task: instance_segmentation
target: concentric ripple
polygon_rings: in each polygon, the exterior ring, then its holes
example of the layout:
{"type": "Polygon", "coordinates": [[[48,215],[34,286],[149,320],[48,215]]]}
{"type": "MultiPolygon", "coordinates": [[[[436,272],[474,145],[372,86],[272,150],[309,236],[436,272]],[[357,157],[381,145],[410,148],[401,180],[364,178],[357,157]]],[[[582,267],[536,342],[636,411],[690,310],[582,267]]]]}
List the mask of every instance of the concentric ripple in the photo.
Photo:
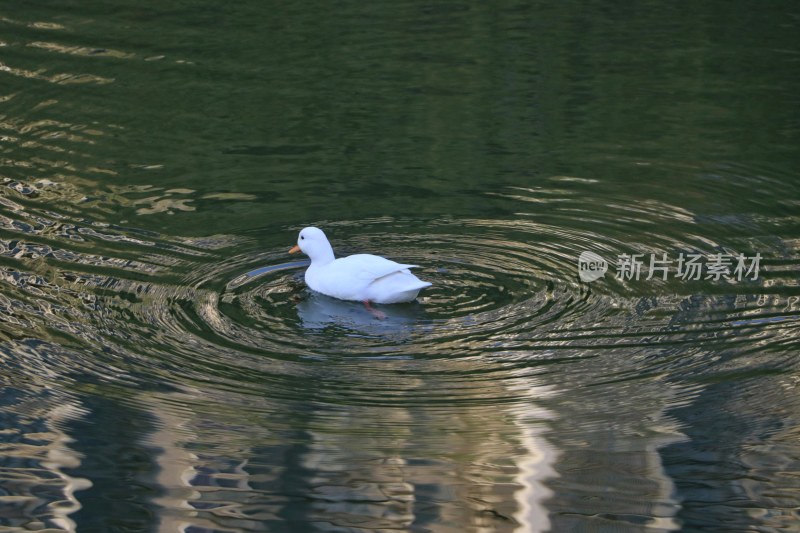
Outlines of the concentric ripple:
{"type": "Polygon", "coordinates": [[[568,311],[571,302],[580,299],[581,288],[573,282],[566,283],[543,275],[549,267],[528,243],[504,241],[500,236],[467,238],[454,232],[451,223],[434,226],[431,233],[398,236],[385,228],[385,224],[360,225],[357,235],[344,223],[329,232],[344,256],[348,249],[378,253],[420,266],[418,275],[434,284],[413,303],[380,307],[387,319],[379,321],[359,303],[338,301],[306,290],[301,279],[307,262],[290,261],[284,251],[248,257],[237,256],[188,282],[199,289],[200,298],[193,319],[198,328],[213,332],[219,341],[251,350],[312,356],[343,355],[435,357],[446,355],[453,357],[477,354],[502,346],[510,329],[532,329],[568,311]],[[221,289],[218,280],[230,279],[221,289]]]}
{"type": "MultiPolygon", "coordinates": [[[[335,436],[350,413],[364,413],[365,426],[357,430],[381,441],[396,433],[416,435],[445,478],[451,458],[443,454],[452,438],[420,435],[467,411],[471,420],[486,420],[496,432],[508,431],[506,422],[495,420],[499,407],[521,433],[508,441],[498,437],[490,453],[476,454],[479,464],[501,463],[502,455],[535,453],[543,458],[528,482],[515,477],[513,482],[542,496],[541,479],[553,477],[554,452],[536,429],[543,420],[557,430],[560,446],[568,456],[584,435],[603,431],[621,393],[638,400],[627,412],[623,431],[635,434],[650,430],[641,420],[659,419],[663,442],[680,442],[676,427],[663,411],[692,403],[702,394],[703,386],[687,382],[705,375],[718,380],[720,364],[731,374],[747,372],[755,354],[789,353],[800,321],[796,301],[767,293],[759,285],[722,285],[718,294],[697,295],[691,288],[663,282],[646,287],[609,277],[589,285],[578,280],[576,258],[585,248],[609,258],[629,250],[698,249],[698,245],[669,234],[650,243],[626,243],[622,235],[559,224],[562,212],[542,221],[522,214],[502,220],[440,218],[426,222],[423,231],[407,231],[414,222],[388,219],[317,224],[326,228],[338,254],[375,253],[419,265],[419,276],[434,283],[414,303],[381,307],[387,319],[379,320],[358,303],[337,301],[309,291],[301,278],[307,263],[285,253],[299,228],[281,228],[269,244],[244,236],[173,237],[42,212],[27,198],[34,189],[21,182],[10,184],[19,198],[4,201],[0,262],[3,319],[0,329],[9,340],[0,355],[12,383],[33,379],[73,383],[77,389],[96,382],[120,391],[155,389],[144,406],[164,426],[151,437],[177,454],[199,433],[208,444],[236,423],[257,434],[268,430],[247,426],[249,417],[266,418],[291,434],[291,415],[313,397],[315,424],[335,436]],[[209,427],[194,426],[182,411],[212,404],[209,427]],[[381,421],[387,411],[398,418],[381,421]]],[[[212,455],[163,460],[165,469],[207,461],[224,479],[246,477],[240,463],[216,458],[240,453],[220,443],[212,455]]],[[[771,286],[793,286],[796,265],[789,259],[764,274],[771,286]]],[[[671,482],[652,472],[645,479],[667,494],[671,482]]],[[[183,507],[182,488],[170,492],[163,505],[183,507]]],[[[622,486],[641,481],[640,474],[629,472],[614,481],[622,486]]],[[[332,440],[330,454],[341,456],[349,444],[332,440]]],[[[484,428],[467,427],[462,433],[486,440],[484,428]]],[[[776,359],[763,364],[773,370],[792,363],[776,359]]],[[[203,492],[213,516],[213,491],[203,492]]],[[[348,484],[329,471],[331,485],[348,484]]],[[[198,474],[191,484],[212,483],[198,474]]],[[[376,503],[372,515],[381,515],[384,506],[376,503]]],[[[633,495],[620,508],[636,506],[633,495]]],[[[603,226],[603,219],[585,222],[590,226],[603,226]]],[[[709,251],[722,246],[706,241],[709,251]]],[[[329,513],[323,494],[319,505],[329,513]]],[[[352,498],[367,497],[356,489],[352,498]]],[[[260,477],[273,475],[269,466],[260,477]]]]}
{"type": "MultiPolygon", "coordinates": [[[[454,358],[501,352],[512,354],[522,349],[550,357],[547,351],[555,347],[583,347],[587,342],[610,346],[687,342],[702,334],[719,335],[715,325],[675,328],[676,315],[684,298],[679,295],[625,296],[626,284],[612,278],[593,287],[578,281],[576,258],[585,245],[602,252],[626,250],[624,242],[528,221],[441,220],[428,224],[426,233],[398,235],[396,222],[375,221],[369,224],[340,222],[329,232],[340,254],[360,251],[378,253],[421,266],[417,273],[434,284],[415,303],[382,307],[387,319],[379,321],[359,303],[338,301],[306,290],[301,275],[308,262],[290,260],[283,250],[232,257],[192,273],[185,283],[197,289],[193,308],[183,308],[184,318],[209,342],[249,352],[310,357],[338,356],[454,358]]],[[[655,286],[663,290],[666,284],[653,280],[655,286]]],[[[691,246],[687,243],[679,243],[677,249],[691,246]]]]}
{"type": "Polygon", "coordinates": [[[332,10],[211,2],[140,2],[100,9],[92,3],[10,2],[0,17],[0,529],[15,531],[554,531],[797,530],[800,321],[797,152],[796,89],[796,20],[781,6],[737,16],[735,10],[624,10],[536,6],[437,5],[393,1],[377,9],[340,3],[332,10]],[[337,301],[308,291],[301,276],[307,263],[285,254],[301,224],[324,227],[340,256],[365,251],[420,265],[419,276],[434,283],[414,303],[381,307],[387,318],[379,321],[360,304],[337,301]],[[763,255],[761,275],[753,280],[624,279],[614,273],[620,255],[736,254],[763,255]],[[609,273],[590,283],[579,280],[576,258],[588,251],[609,262],[609,273]]]}
{"type": "MultiPolygon", "coordinates": [[[[388,219],[312,223],[325,227],[339,256],[359,252],[375,253],[420,266],[417,275],[433,283],[414,303],[382,307],[387,319],[379,321],[359,303],[337,301],[309,291],[301,280],[306,263],[285,254],[298,228],[281,230],[282,244],[265,245],[240,237],[212,236],[181,240],[37,210],[37,196],[63,194],[57,183],[37,184],[6,180],[6,185],[19,199],[4,198],[3,229],[9,236],[0,243],[0,255],[15,261],[4,268],[4,280],[30,294],[31,301],[7,302],[8,320],[31,331],[43,323],[56,334],[104,347],[110,364],[146,375],[154,364],[164,372],[194,368],[199,378],[221,362],[234,383],[245,373],[258,370],[266,376],[307,372],[302,361],[329,358],[461,359],[496,354],[506,359],[549,360],[563,358],[563,348],[672,346],[707,338],[736,337],[752,327],[776,342],[770,332],[783,333],[798,317],[779,297],[770,300],[751,292],[757,285],[720,285],[720,295],[734,294],[735,306],[725,302],[725,297],[692,297],[692,285],[656,280],[625,281],[610,275],[592,285],[578,280],[576,259],[583,249],[613,260],[618,253],[734,250],[735,241],[724,245],[695,237],[693,214],[664,204],[609,208],[590,213],[567,187],[576,182],[559,177],[560,188],[548,191],[548,200],[561,197],[557,209],[544,218],[521,210],[508,219],[435,219],[424,224],[424,231],[407,231],[416,222],[388,219]],[[655,233],[649,242],[627,242],[622,232],[608,230],[640,216],[649,221],[670,219],[678,231],[655,233]],[[694,318],[695,309],[703,309],[704,322],[694,318]],[[81,304],[63,306],[68,297],[81,304]]],[[[764,274],[771,285],[792,285],[792,263],[764,274]]],[[[542,192],[514,189],[505,194],[522,206],[542,192]]],[[[478,372],[486,361],[471,367],[478,372]]]]}

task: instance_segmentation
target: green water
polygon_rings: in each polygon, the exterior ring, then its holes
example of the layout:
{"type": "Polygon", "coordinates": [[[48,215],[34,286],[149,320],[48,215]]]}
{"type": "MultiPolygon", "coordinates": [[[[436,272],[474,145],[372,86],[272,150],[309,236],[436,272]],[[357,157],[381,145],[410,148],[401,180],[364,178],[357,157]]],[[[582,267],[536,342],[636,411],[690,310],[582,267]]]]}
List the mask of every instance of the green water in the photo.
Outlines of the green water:
{"type": "Polygon", "coordinates": [[[11,531],[554,531],[798,531],[800,259],[800,40],[800,10],[793,2],[688,4],[575,2],[423,3],[105,2],[0,2],[0,526],[11,531]],[[286,254],[303,226],[323,227],[339,255],[368,252],[419,265],[418,276],[433,283],[414,303],[382,307],[383,321],[360,306],[313,294],[303,283],[304,262],[286,254]],[[677,271],[680,254],[731,259],[729,276],[682,280],[677,271]],[[609,262],[605,277],[588,283],[579,277],[578,256],[588,250],[609,262]],[[620,279],[618,258],[640,253],[645,263],[640,279],[620,279]],[[760,253],[759,270],[737,280],[732,271],[740,254],[751,262],[760,253]],[[672,260],[666,278],[646,275],[650,256],[672,260]]]}

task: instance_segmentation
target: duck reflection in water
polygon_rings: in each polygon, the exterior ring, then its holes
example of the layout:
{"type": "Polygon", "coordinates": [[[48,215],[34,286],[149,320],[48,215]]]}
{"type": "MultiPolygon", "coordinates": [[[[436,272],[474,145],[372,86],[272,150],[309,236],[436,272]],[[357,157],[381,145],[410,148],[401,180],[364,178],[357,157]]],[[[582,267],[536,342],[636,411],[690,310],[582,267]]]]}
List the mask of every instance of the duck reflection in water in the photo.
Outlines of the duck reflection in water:
{"type": "Polygon", "coordinates": [[[426,314],[423,306],[415,302],[382,306],[378,309],[370,309],[356,302],[351,302],[337,299],[312,291],[307,291],[297,305],[297,313],[303,327],[309,329],[320,329],[332,326],[336,326],[371,334],[402,333],[409,333],[425,322],[426,314]],[[380,311],[380,319],[376,316],[375,311],[380,311]]]}

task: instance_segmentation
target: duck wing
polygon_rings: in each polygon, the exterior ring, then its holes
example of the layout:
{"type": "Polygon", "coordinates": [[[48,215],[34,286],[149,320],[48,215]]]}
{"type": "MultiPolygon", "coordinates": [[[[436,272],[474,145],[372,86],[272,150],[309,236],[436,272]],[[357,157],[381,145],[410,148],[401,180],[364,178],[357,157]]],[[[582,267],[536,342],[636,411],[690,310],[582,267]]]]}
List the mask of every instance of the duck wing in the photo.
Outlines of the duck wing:
{"type": "Polygon", "coordinates": [[[314,268],[313,263],[306,273],[306,282],[314,290],[336,298],[348,300],[364,300],[370,298],[368,289],[376,280],[400,273],[408,273],[408,269],[415,266],[400,264],[382,257],[369,254],[357,254],[341,258],[319,268],[314,268]]]}
{"type": "Polygon", "coordinates": [[[361,279],[367,282],[359,299],[368,300],[377,303],[394,303],[413,301],[421,289],[430,286],[431,283],[423,281],[412,274],[409,269],[417,267],[416,265],[402,264],[377,256],[362,254],[362,258],[357,256],[357,261],[360,265],[359,275],[361,279]]]}
{"type": "Polygon", "coordinates": [[[411,268],[416,268],[418,265],[401,264],[379,256],[368,254],[357,254],[340,259],[342,266],[354,266],[353,272],[359,279],[371,282],[394,273],[406,271],[411,268]]]}
{"type": "Polygon", "coordinates": [[[378,303],[390,303],[412,299],[420,289],[431,284],[420,280],[408,271],[417,265],[401,264],[372,254],[357,254],[338,259],[319,268],[309,267],[305,277],[307,284],[314,290],[339,299],[360,301],[369,300],[378,303]]]}

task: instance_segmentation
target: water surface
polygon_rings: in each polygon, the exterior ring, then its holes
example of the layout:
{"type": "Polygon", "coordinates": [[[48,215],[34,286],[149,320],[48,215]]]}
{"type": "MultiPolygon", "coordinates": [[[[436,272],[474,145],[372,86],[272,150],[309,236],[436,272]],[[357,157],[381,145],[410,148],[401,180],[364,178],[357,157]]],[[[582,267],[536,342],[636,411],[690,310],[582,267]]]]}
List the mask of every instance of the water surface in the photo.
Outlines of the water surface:
{"type": "Polygon", "coordinates": [[[0,523],[11,531],[48,530],[85,531],[798,531],[798,373],[800,190],[797,172],[800,12],[791,1],[753,7],[713,1],[698,5],[567,3],[304,5],[64,1],[0,7],[0,523]],[[383,307],[387,320],[378,321],[361,306],[311,294],[302,283],[303,262],[285,254],[305,225],[324,227],[339,255],[368,251],[420,266],[419,276],[434,283],[412,304],[383,307]],[[758,275],[681,279],[676,272],[680,255],[702,257],[761,257],[758,275]],[[672,259],[666,278],[617,279],[617,261],[622,254],[672,259]],[[610,262],[605,278],[588,283],[579,279],[578,256],[588,250],[610,262]]]}

